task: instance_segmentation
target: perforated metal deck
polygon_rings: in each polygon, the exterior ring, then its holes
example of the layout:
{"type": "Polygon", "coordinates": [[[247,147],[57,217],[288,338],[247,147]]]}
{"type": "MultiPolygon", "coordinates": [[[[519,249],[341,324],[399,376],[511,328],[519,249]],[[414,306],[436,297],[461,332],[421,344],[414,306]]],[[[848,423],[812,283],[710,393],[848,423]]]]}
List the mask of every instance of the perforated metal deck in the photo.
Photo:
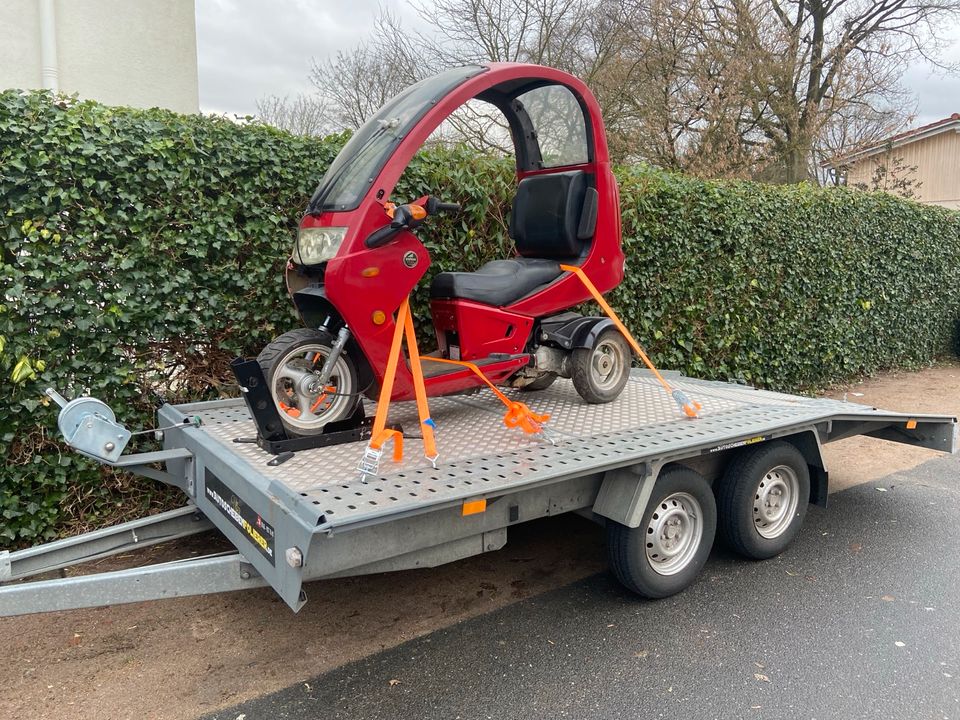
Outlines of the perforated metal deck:
{"type": "MultiPolygon", "coordinates": [[[[382,518],[473,497],[491,496],[524,486],[622,467],[647,459],[696,454],[698,448],[711,448],[742,438],[808,425],[837,416],[887,416],[891,415],[859,404],[762,391],[743,386],[676,377],[671,382],[704,405],[700,420],[685,419],[653,377],[636,370],[619,399],[606,405],[584,404],[569,381],[560,380],[543,392],[516,394],[535,411],[552,415],[549,424],[556,446],[539,436],[527,436],[517,429],[507,429],[501,421],[504,408],[489,391],[472,396],[431,399],[430,408],[436,424],[440,458],[437,470],[424,458],[419,439],[405,439],[403,462],[393,464],[387,451],[380,465],[381,476],[362,483],[356,468],[366,444],[354,443],[300,452],[292,459],[274,468],[266,464],[273,457],[252,444],[234,444],[234,439],[256,433],[242,400],[185,406],[182,411],[200,415],[203,425],[198,430],[216,441],[216,448],[242,462],[244,475],[259,475],[267,481],[283,485],[317,516],[320,530],[382,518]]],[[[391,422],[400,422],[408,434],[419,434],[415,404],[397,403],[391,407],[391,422]]]]}

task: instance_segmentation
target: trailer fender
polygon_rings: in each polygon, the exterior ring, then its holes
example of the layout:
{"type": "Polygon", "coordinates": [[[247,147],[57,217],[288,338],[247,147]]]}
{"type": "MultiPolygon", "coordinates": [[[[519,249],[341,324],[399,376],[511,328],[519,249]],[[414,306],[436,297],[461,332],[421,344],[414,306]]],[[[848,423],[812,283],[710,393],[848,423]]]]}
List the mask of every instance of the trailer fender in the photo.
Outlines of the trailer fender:
{"type": "Polygon", "coordinates": [[[653,489],[656,480],[664,463],[640,463],[608,471],[604,475],[598,495],[593,507],[593,513],[631,528],[639,526],[653,489]]]}
{"type": "Polygon", "coordinates": [[[795,446],[805,458],[810,472],[810,493],[809,502],[824,508],[827,506],[828,488],[828,473],[822,453],[822,445],[817,432],[811,430],[780,438],[795,446]]]}

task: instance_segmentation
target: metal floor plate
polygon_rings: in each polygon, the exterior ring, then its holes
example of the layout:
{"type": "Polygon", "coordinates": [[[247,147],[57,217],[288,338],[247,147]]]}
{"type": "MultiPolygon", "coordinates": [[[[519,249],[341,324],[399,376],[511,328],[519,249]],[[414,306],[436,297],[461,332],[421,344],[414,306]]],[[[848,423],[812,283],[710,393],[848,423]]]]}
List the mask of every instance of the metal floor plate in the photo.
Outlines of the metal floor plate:
{"type": "MultiPolygon", "coordinates": [[[[353,443],[300,452],[278,467],[265,464],[273,457],[255,445],[233,443],[234,438],[255,436],[255,429],[242,400],[214,407],[192,406],[190,412],[201,416],[203,431],[226,453],[243,460],[251,472],[286,486],[321,516],[319,529],[367,521],[470,497],[488,496],[520,486],[576,476],[633,463],[645,457],[662,457],[695,446],[720,444],[733,438],[765,433],[774,428],[808,423],[837,414],[873,414],[875,409],[858,404],[761,391],[749,387],[683,378],[671,378],[672,383],[704,406],[699,420],[686,419],[652,376],[635,370],[620,397],[610,404],[590,405],[582,401],[570,381],[559,380],[547,391],[514,394],[536,412],[551,414],[549,426],[556,444],[502,425],[504,407],[488,390],[472,396],[430,399],[431,413],[437,427],[439,466],[435,470],[424,457],[419,439],[404,439],[404,461],[393,464],[388,447],[380,466],[381,475],[362,483],[357,468],[366,443],[353,443]]],[[[389,422],[400,423],[408,434],[419,434],[415,403],[392,404],[389,422]]]]}

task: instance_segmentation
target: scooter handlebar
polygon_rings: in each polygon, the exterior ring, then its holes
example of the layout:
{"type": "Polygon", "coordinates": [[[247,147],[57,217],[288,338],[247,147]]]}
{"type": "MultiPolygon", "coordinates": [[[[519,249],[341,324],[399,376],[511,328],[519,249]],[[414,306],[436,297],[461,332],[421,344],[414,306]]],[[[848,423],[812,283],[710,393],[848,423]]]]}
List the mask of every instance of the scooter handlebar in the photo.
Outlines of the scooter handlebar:
{"type": "Polygon", "coordinates": [[[441,202],[434,197],[429,197],[425,203],[425,207],[401,205],[393,209],[393,217],[391,223],[373,232],[365,241],[365,245],[369,248],[378,248],[388,243],[403,228],[413,229],[419,226],[426,216],[438,213],[457,213],[462,209],[459,203],[447,203],[441,202]]]}
{"type": "Polygon", "coordinates": [[[439,201],[436,197],[430,196],[427,201],[426,206],[427,214],[432,215],[438,213],[458,213],[462,209],[460,204],[456,203],[447,203],[439,201]]]}

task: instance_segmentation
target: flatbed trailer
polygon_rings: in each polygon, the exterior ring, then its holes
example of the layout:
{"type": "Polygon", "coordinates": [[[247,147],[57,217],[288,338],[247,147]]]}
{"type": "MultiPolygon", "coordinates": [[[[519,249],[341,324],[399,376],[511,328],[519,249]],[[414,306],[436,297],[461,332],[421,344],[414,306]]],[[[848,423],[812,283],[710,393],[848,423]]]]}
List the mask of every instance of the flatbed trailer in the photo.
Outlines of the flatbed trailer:
{"type": "MultiPolygon", "coordinates": [[[[188,504],[177,510],[20,551],[0,553],[0,616],[15,615],[271,586],[295,612],[307,601],[303,583],[314,580],[438,565],[504,547],[511,525],[572,511],[627,528],[639,528],[663,468],[681,465],[696,471],[712,484],[739,458],[779,439],[800,451],[810,474],[809,502],[826,505],[828,476],[820,450],[823,443],[863,435],[953,453],[958,445],[956,417],[889,412],[850,402],[769,392],[738,384],[692,379],[669,372],[670,383],[704,405],[699,419],[684,418],[652,375],[635,369],[619,400],[594,406],[582,402],[569,381],[559,380],[547,390],[521,395],[536,413],[550,413],[549,436],[530,436],[502,426],[502,404],[489,392],[430,400],[440,454],[436,470],[422,454],[419,439],[406,439],[404,460],[395,464],[385,454],[377,476],[363,479],[357,469],[366,443],[356,442],[298,452],[284,462],[247,441],[256,431],[243,398],[162,407],[158,413],[164,450],[121,456],[110,464],[181,488],[188,504]],[[237,551],[123,570],[37,580],[29,578],[84,562],[213,528],[223,534],[237,551]]],[[[390,419],[408,430],[419,426],[414,403],[393,404],[390,419]]]]}

